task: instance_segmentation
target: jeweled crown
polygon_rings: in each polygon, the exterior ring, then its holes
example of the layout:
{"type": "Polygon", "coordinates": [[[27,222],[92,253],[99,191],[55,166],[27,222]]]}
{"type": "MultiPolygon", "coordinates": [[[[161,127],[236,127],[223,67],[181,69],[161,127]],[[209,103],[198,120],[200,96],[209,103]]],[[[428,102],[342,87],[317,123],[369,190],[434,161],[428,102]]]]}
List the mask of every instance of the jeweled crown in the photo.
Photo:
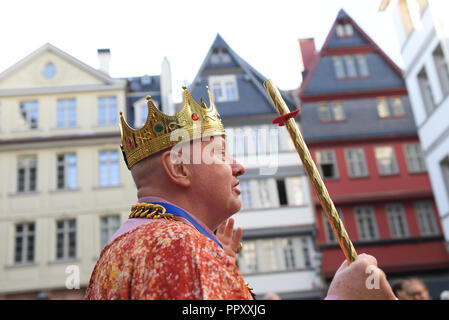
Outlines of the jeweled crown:
{"type": "Polygon", "coordinates": [[[184,92],[184,104],[182,110],[172,116],[167,115],[161,112],[153,103],[150,96],[147,96],[148,104],[148,114],[145,124],[139,129],[134,129],[129,126],[123,116],[122,112],[120,112],[121,148],[128,170],[138,162],[158,152],[169,148],[181,142],[185,142],[204,137],[218,135],[225,135],[225,131],[221,119],[208,88],[206,87],[208,94],[210,104],[208,108],[201,98],[201,105],[197,104],[185,86],[183,86],[184,92]]]}

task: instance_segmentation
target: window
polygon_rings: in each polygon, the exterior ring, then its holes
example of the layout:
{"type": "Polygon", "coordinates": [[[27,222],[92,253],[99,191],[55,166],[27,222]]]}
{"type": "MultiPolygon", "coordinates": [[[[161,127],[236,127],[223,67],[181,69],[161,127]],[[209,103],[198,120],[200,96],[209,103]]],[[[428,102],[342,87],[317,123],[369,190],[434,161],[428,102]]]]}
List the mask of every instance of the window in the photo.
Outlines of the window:
{"type": "Polygon", "coordinates": [[[335,73],[337,79],[341,79],[346,77],[342,58],[339,56],[332,56],[333,60],[335,73]]]}
{"type": "Polygon", "coordinates": [[[99,153],[99,183],[101,187],[112,186],[117,186],[119,183],[119,174],[118,151],[103,151],[99,153]]]}
{"type": "Polygon", "coordinates": [[[425,108],[427,112],[427,114],[430,114],[436,107],[435,101],[434,98],[430,84],[425,67],[419,72],[418,77],[418,81],[425,108]]]}
{"type": "Polygon", "coordinates": [[[76,126],[77,117],[76,110],[76,103],[75,99],[65,99],[63,100],[58,100],[57,105],[57,127],[59,128],[72,127],[76,126]]]}
{"type": "Polygon", "coordinates": [[[441,45],[438,45],[438,46],[433,53],[433,57],[435,65],[437,71],[440,84],[442,90],[443,96],[447,96],[449,93],[449,67],[444,55],[442,49],[441,45]]]}
{"type": "Polygon", "coordinates": [[[278,194],[279,200],[280,205],[283,206],[288,205],[286,189],[285,182],[283,179],[278,179],[280,180],[276,180],[278,194]]]}
{"type": "Polygon", "coordinates": [[[231,57],[225,48],[217,48],[215,50],[214,48],[210,59],[210,63],[213,64],[224,64],[229,63],[232,61],[231,57]]]}
{"type": "Polygon", "coordinates": [[[407,160],[408,168],[410,173],[416,173],[425,172],[427,171],[426,166],[420,144],[407,144],[409,145],[405,145],[405,152],[407,160]]]}
{"type": "Polygon", "coordinates": [[[367,61],[365,55],[358,54],[360,55],[354,55],[332,56],[333,60],[336,79],[365,77],[369,76],[369,69],[367,61]]]}
{"type": "MultiPolygon", "coordinates": [[[[332,228],[328,218],[327,217],[326,213],[322,210],[322,214],[327,240],[330,243],[338,243],[338,240],[332,228]]],[[[340,208],[336,208],[337,211],[340,218],[343,224],[343,217],[342,212],[340,208]]]]}
{"type": "Polygon", "coordinates": [[[438,230],[432,203],[430,202],[415,202],[415,207],[417,214],[421,233],[423,236],[432,235],[436,235],[439,233],[438,230]]]}
{"type": "Polygon", "coordinates": [[[250,186],[248,181],[241,181],[239,185],[240,187],[241,195],[240,193],[240,198],[242,202],[242,210],[248,209],[252,207],[252,200],[251,195],[250,186]]]}
{"type": "Polygon", "coordinates": [[[30,263],[34,261],[35,253],[35,223],[24,223],[16,225],[15,236],[15,245],[14,264],[23,264],[30,263]]]}
{"type": "Polygon", "coordinates": [[[355,61],[353,56],[349,55],[345,55],[343,56],[346,68],[347,76],[353,78],[353,77],[357,77],[357,71],[355,61]]]}
{"type": "Polygon", "coordinates": [[[444,180],[446,187],[447,194],[449,195],[449,156],[446,156],[440,163],[440,167],[442,172],[442,176],[444,180]]]}
{"type": "Polygon", "coordinates": [[[356,207],[355,212],[358,230],[359,234],[360,241],[377,239],[378,237],[377,227],[373,207],[356,207]]]}
{"type": "Polygon", "coordinates": [[[379,97],[377,100],[377,105],[378,115],[380,118],[395,117],[405,116],[405,110],[402,101],[401,97],[393,97],[389,98],[385,97],[379,97]]]}
{"type": "Polygon", "coordinates": [[[394,175],[399,173],[398,167],[396,161],[395,153],[393,147],[389,146],[385,146],[381,147],[375,147],[375,155],[379,172],[380,175],[394,175]]]}
{"type": "Polygon", "coordinates": [[[364,151],[362,148],[355,148],[353,149],[346,149],[345,152],[349,176],[353,178],[358,177],[364,177],[368,176],[368,172],[364,151]]]}
{"type": "Polygon", "coordinates": [[[211,87],[214,100],[220,102],[236,101],[239,99],[238,96],[237,80],[235,75],[224,75],[222,76],[210,76],[208,80],[209,82],[209,86],[211,87]]]}
{"type": "Polygon", "coordinates": [[[408,226],[404,211],[403,206],[399,204],[391,204],[386,206],[386,209],[390,227],[392,238],[401,238],[408,237],[409,233],[408,226]]]}
{"type": "Polygon", "coordinates": [[[102,217],[100,223],[100,244],[101,248],[105,247],[107,245],[114,234],[118,229],[120,226],[120,216],[116,215],[118,216],[112,216],[102,217]]]}
{"type": "Polygon", "coordinates": [[[330,150],[323,150],[321,151],[317,151],[316,154],[316,158],[318,166],[318,168],[320,171],[321,176],[325,179],[333,179],[338,178],[338,168],[336,162],[334,151],[330,150]]]}
{"type": "Polygon", "coordinates": [[[345,116],[343,107],[341,101],[332,101],[330,102],[323,102],[319,103],[318,109],[318,113],[320,121],[323,122],[336,121],[340,121],[345,120],[345,116]]]}
{"type": "Polygon", "coordinates": [[[57,189],[77,189],[77,157],[75,153],[71,153],[69,154],[62,154],[57,156],[57,189]]]}
{"type": "Polygon", "coordinates": [[[273,206],[270,200],[270,188],[268,179],[258,179],[257,182],[257,186],[260,204],[261,209],[262,208],[266,208],[273,207],[273,206]]]}
{"type": "Polygon", "coordinates": [[[285,179],[285,182],[287,190],[288,204],[291,206],[295,206],[304,205],[305,203],[305,199],[302,182],[302,178],[300,177],[290,177],[285,179]]]}
{"type": "Polygon", "coordinates": [[[340,23],[336,25],[336,33],[338,38],[352,37],[354,34],[353,26],[349,23],[344,24],[340,23]]]}
{"type": "Polygon", "coordinates": [[[259,271],[259,267],[257,262],[256,247],[256,242],[254,241],[245,241],[245,248],[239,256],[238,263],[239,261],[239,269],[240,267],[242,273],[255,273],[259,271]]]}
{"type": "Polygon", "coordinates": [[[38,107],[38,102],[36,101],[33,101],[29,102],[22,102],[20,105],[20,109],[21,121],[20,125],[21,127],[25,127],[29,129],[37,129],[38,127],[38,114],[39,116],[38,107]]]}
{"type": "Polygon", "coordinates": [[[56,240],[56,260],[65,260],[72,259],[76,258],[76,249],[77,245],[76,240],[76,219],[70,219],[68,220],[62,220],[56,222],[57,229],[56,240]]]}
{"type": "Polygon", "coordinates": [[[35,156],[27,156],[19,158],[18,163],[18,173],[17,192],[32,192],[36,191],[37,183],[37,160],[35,156]]]}
{"type": "Polygon", "coordinates": [[[359,54],[360,55],[356,55],[357,63],[358,68],[360,76],[365,77],[369,76],[370,75],[368,66],[367,62],[366,57],[365,55],[359,54]]]}
{"type": "Polygon", "coordinates": [[[291,236],[286,237],[281,237],[265,239],[249,240],[245,241],[245,248],[238,257],[239,267],[243,274],[270,272],[278,272],[302,269],[303,268],[309,268],[312,266],[311,255],[311,247],[309,238],[305,237],[291,236]]]}
{"type": "Polygon", "coordinates": [[[113,125],[117,124],[118,118],[117,113],[117,98],[115,97],[103,97],[98,99],[98,125],[113,125]]]}
{"type": "Polygon", "coordinates": [[[43,74],[46,79],[50,79],[54,77],[56,73],[56,68],[54,64],[53,63],[49,63],[44,67],[43,74]]]}

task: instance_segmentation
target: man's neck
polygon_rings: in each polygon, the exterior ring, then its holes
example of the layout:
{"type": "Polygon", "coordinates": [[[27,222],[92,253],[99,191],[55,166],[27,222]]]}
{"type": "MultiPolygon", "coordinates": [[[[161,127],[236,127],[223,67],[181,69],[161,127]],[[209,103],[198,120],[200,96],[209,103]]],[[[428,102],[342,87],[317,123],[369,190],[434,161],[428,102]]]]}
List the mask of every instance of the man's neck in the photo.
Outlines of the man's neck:
{"type": "Polygon", "coordinates": [[[173,200],[168,197],[157,195],[149,195],[147,196],[143,196],[138,198],[138,203],[145,202],[163,202],[174,205],[184,210],[191,216],[203,227],[211,233],[215,228],[210,226],[207,222],[206,215],[201,215],[202,211],[194,206],[192,206],[192,201],[185,201],[173,200]]]}

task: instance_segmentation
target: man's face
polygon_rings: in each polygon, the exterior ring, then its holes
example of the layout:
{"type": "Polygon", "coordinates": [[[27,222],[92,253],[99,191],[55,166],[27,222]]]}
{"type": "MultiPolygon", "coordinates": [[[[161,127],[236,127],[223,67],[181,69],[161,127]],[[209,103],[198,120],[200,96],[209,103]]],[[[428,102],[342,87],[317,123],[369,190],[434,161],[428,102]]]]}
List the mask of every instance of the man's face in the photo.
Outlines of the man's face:
{"type": "Polygon", "coordinates": [[[413,300],[429,300],[429,294],[428,290],[419,283],[414,282],[408,285],[407,292],[408,296],[413,300]]]}
{"type": "MultiPolygon", "coordinates": [[[[217,226],[228,217],[240,210],[241,206],[240,193],[238,176],[243,174],[245,170],[243,166],[238,163],[226,153],[226,144],[225,139],[221,136],[210,137],[210,141],[196,141],[192,144],[201,143],[201,152],[202,154],[200,163],[190,165],[193,173],[192,188],[197,196],[197,200],[206,202],[211,209],[213,214],[217,219],[217,226]]],[[[195,145],[193,149],[195,153],[195,145]]]]}

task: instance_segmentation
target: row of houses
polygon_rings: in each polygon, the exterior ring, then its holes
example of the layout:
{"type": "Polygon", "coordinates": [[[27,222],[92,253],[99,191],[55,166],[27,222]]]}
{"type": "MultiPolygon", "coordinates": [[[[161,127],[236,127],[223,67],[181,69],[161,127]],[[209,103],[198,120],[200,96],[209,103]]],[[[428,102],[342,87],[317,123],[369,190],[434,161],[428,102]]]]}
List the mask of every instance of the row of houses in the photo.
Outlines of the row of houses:
{"type": "MultiPolygon", "coordinates": [[[[145,96],[149,94],[163,112],[171,114],[180,109],[171,102],[170,67],[166,58],[162,63],[160,75],[147,75],[123,79],[111,78],[108,74],[109,49],[99,50],[100,70],[93,68],[48,43],[0,74],[0,166],[4,183],[0,184],[0,296],[4,298],[82,298],[93,268],[101,250],[118,227],[127,218],[131,205],[136,201],[135,186],[121,157],[119,147],[118,112],[123,110],[129,124],[138,129],[148,116],[145,96]],[[66,286],[74,269],[79,275],[79,286],[66,286]]],[[[299,43],[304,69],[302,87],[282,94],[291,111],[301,105],[301,114],[297,121],[357,251],[374,254],[390,279],[415,275],[422,276],[433,293],[448,284],[449,255],[445,247],[440,207],[435,201],[429,174],[431,170],[422,146],[403,73],[346,12],[340,11],[321,50],[317,52],[313,39],[301,39],[299,43]]],[[[196,101],[207,96],[205,86],[209,86],[226,128],[229,151],[247,168],[240,180],[243,209],[235,215],[236,224],[244,229],[244,249],[238,259],[240,270],[259,296],[274,291],[283,299],[318,299],[324,296],[327,284],[344,258],[325,218],[285,128],[275,128],[270,122],[278,115],[262,84],[266,79],[231,48],[218,34],[189,88],[196,101]]]]}

